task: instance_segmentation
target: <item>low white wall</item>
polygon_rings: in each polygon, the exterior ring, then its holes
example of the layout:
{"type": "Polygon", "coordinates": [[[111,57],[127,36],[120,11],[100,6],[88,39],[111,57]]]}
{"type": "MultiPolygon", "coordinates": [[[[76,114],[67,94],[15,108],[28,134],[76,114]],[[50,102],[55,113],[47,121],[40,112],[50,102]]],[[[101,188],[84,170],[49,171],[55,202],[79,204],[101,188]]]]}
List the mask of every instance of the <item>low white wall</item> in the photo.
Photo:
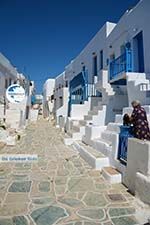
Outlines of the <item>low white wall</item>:
{"type": "Polygon", "coordinates": [[[150,188],[148,190],[148,187],[150,187],[150,143],[149,141],[143,141],[138,139],[132,138],[131,137],[128,141],[128,152],[127,161],[126,176],[124,180],[125,185],[127,186],[132,193],[136,193],[141,200],[149,204],[150,204],[150,197],[149,200],[145,198],[145,194],[146,196],[150,196],[150,188]],[[144,193],[143,190],[147,190],[147,193],[144,193]]]}

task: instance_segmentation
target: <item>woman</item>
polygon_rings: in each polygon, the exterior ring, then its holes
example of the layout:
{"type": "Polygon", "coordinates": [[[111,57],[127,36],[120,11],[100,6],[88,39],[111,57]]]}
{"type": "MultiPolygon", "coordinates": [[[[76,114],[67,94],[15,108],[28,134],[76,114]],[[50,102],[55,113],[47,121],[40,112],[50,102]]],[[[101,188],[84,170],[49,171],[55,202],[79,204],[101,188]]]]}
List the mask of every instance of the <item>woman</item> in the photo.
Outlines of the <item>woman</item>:
{"type": "Polygon", "coordinates": [[[134,101],[130,104],[132,104],[133,110],[131,117],[131,119],[130,120],[133,125],[133,129],[134,137],[140,139],[145,140],[143,139],[150,140],[150,132],[147,118],[145,109],[142,107],[141,106],[139,101],[134,101]]]}

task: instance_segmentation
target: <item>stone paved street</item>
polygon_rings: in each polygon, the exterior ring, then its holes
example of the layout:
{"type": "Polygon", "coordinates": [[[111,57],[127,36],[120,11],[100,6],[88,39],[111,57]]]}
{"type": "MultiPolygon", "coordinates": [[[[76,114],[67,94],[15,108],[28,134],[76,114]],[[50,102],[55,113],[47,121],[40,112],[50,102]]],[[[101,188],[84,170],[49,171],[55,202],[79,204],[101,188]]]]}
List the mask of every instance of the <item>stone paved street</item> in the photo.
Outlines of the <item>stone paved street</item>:
{"type": "Polygon", "coordinates": [[[127,190],[123,185],[119,184],[110,185],[102,176],[99,171],[92,170],[84,160],[80,157],[78,153],[70,147],[63,145],[63,135],[60,130],[55,128],[50,122],[39,119],[37,123],[28,126],[20,142],[14,147],[5,147],[1,150],[1,154],[6,153],[11,153],[38,154],[38,161],[33,163],[0,163],[0,225],[50,225],[54,224],[65,225],[124,225],[129,225],[140,224],[140,222],[148,213],[149,209],[139,204],[135,198],[127,192],[127,190]]]}

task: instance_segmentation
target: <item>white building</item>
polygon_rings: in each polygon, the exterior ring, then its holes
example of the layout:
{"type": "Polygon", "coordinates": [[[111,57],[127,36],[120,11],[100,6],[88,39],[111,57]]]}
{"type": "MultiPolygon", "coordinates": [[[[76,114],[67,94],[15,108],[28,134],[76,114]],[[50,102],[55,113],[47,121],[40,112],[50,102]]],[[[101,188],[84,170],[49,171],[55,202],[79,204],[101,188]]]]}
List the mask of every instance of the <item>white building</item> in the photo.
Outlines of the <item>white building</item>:
{"type": "Polygon", "coordinates": [[[53,95],[54,93],[55,79],[49,79],[44,83],[43,90],[43,116],[44,118],[49,117],[49,115],[53,112],[54,104],[53,95]]]}
{"type": "MultiPolygon", "coordinates": [[[[138,197],[150,205],[150,199],[146,198],[143,189],[150,197],[150,181],[149,177],[150,165],[150,143],[134,139],[131,139],[128,147],[130,158],[127,158],[127,139],[126,139],[120,149],[120,138],[119,140],[120,127],[122,124],[122,116],[126,113],[131,114],[132,110],[131,105],[131,101],[139,99],[146,111],[150,123],[150,30],[148,24],[150,20],[150,0],[142,0],[133,8],[126,11],[117,24],[107,22],[76,58],[72,60],[70,64],[66,67],[64,72],[56,78],[55,93],[55,104],[54,111],[57,116],[62,115],[65,121],[64,126],[69,138],[65,138],[65,144],[73,144],[87,162],[96,169],[101,169],[105,177],[111,182],[121,182],[121,176],[117,171],[121,172],[123,182],[127,185],[132,192],[137,193],[138,197]],[[59,91],[64,89],[64,81],[67,81],[68,87],[68,94],[66,98],[61,97],[65,95],[59,91]],[[110,168],[104,169],[109,166],[113,166],[109,174],[110,168]],[[63,113],[56,114],[63,108],[63,113]],[[140,162],[142,152],[143,150],[142,163],[140,162]],[[136,156],[136,149],[138,145],[138,151],[136,156]],[[113,168],[118,168],[115,173],[113,168]]],[[[58,125],[62,126],[61,120],[56,117],[58,125]]]]}
{"type": "Polygon", "coordinates": [[[17,70],[10,62],[1,52],[0,55],[0,117],[3,121],[4,118],[6,121],[10,126],[14,128],[18,128],[24,126],[26,123],[26,119],[29,119],[29,113],[31,105],[31,100],[32,88],[30,83],[31,82],[26,79],[24,75],[18,72],[17,70]],[[14,84],[17,83],[24,87],[26,93],[25,98],[20,104],[13,104],[9,102],[6,98],[6,89],[12,84],[14,84]]]}
{"type": "Polygon", "coordinates": [[[66,76],[64,71],[63,73],[56,77],[55,81],[54,96],[54,115],[56,120],[56,124],[58,124],[61,116],[61,119],[63,116],[65,122],[68,114],[68,99],[69,95],[68,86],[68,81],[66,80],[66,76]]]}

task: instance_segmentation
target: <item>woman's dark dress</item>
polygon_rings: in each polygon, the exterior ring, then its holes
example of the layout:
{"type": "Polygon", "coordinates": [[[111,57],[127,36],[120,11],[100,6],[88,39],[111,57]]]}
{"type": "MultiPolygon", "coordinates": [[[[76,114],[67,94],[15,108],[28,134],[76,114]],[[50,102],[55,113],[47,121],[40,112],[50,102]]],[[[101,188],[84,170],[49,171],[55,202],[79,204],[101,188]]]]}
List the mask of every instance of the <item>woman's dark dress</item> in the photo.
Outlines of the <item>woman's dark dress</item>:
{"type": "Polygon", "coordinates": [[[145,109],[140,106],[135,106],[131,116],[131,122],[133,123],[133,127],[134,137],[138,138],[139,139],[143,139],[150,140],[150,132],[147,118],[145,109]]]}

